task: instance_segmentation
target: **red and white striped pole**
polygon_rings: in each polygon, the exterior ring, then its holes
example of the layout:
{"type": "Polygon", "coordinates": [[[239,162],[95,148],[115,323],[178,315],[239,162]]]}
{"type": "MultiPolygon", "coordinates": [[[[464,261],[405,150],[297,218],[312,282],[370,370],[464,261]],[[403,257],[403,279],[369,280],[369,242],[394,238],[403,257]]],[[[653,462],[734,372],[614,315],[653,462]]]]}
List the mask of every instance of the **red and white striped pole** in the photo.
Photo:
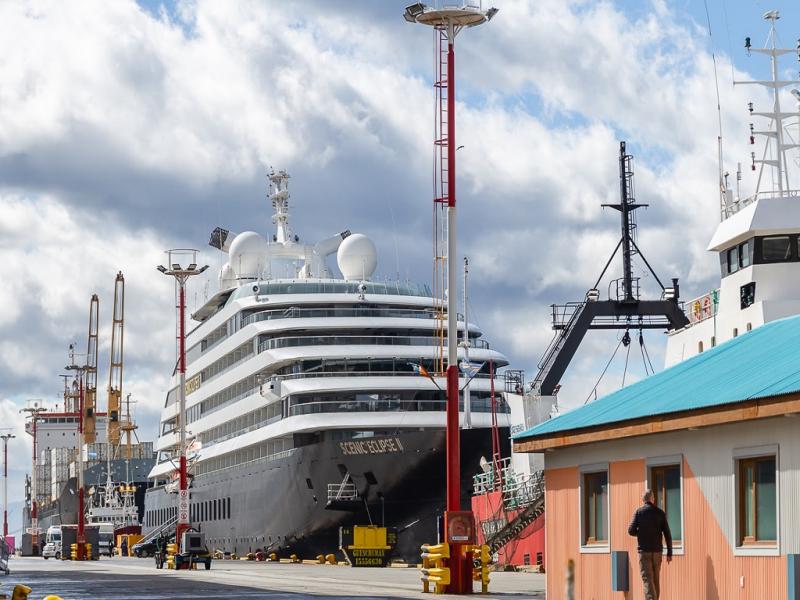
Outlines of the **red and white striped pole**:
{"type": "Polygon", "coordinates": [[[3,449],[4,457],[4,462],[3,475],[4,479],[3,496],[3,535],[4,537],[8,536],[8,444],[9,440],[16,437],[12,434],[9,433],[0,435],[0,439],[3,439],[4,451],[3,449]]]}

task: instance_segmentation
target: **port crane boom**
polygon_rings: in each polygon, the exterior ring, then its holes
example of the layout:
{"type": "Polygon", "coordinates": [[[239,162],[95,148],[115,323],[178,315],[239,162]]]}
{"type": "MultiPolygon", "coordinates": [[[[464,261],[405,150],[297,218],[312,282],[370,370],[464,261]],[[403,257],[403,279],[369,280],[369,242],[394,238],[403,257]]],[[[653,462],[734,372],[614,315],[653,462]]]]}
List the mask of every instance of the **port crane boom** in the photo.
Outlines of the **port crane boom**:
{"type": "Polygon", "coordinates": [[[111,352],[107,393],[107,435],[109,447],[109,457],[113,448],[120,445],[120,413],[122,390],[123,360],[124,303],[124,278],[122,272],[118,272],[115,280],[111,340],[111,352]]]}

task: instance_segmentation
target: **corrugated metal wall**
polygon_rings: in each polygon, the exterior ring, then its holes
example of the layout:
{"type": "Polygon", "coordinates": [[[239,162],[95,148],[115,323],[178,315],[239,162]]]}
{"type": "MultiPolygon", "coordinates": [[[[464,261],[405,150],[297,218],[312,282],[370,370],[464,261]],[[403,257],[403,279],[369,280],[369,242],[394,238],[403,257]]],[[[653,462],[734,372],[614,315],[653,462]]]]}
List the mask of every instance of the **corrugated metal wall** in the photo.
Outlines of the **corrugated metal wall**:
{"type": "Polygon", "coordinates": [[[643,592],[639,577],[635,538],[627,537],[627,526],[633,512],[640,503],[646,479],[646,458],[683,454],[684,555],[676,555],[672,563],[662,567],[663,600],[728,599],[772,600],[786,598],[786,553],[796,553],[800,544],[800,512],[797,508],[800,491],[800,441],[794,419],[781,418],[742,424],[596,444],[547,454],[547,506],[548,600],[563,597],[566,560],[574,558],[577,566],[576,599],[643,598],[643,592]],[[754,447],[779,443],[779,489],[781,556],[734,556],[735,510],[733,471],[735,449],[754,447]],[[578,489],[580,464],[607,462],[609,466],[611,524],[610,528],[611,550],[628,550],[630,559],[632,591],[627,594],[610,592],[610,555],[579,554],[579,508],[578,489]]]}

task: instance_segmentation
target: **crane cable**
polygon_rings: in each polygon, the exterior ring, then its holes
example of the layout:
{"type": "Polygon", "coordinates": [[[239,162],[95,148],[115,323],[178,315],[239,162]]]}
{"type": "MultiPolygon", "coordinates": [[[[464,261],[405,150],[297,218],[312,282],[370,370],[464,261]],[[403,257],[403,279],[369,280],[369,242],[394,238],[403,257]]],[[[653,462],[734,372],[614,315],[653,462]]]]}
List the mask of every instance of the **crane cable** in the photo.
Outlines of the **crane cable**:
{"type": "Polygon", "coordinates": [[[654,374],[654,369],[647,350],[644,340],[643,335],[640,329],[639,336],[639,340],[640,348],[645,369],[647,375],[654,374]],[[648,370],[648,363],[649,365],[649,373],[648,370]]]}
{"type": "Polygon", "coordinates": [[[596,391],[602,379],[614,358],[619,348],[622,344],[623,339],[621,338],[618,343],[605,367],[599,377],[596,383],[585,400],[583,404],[586,405],[589,401],[593,393],[596,398],[596,391]]]}

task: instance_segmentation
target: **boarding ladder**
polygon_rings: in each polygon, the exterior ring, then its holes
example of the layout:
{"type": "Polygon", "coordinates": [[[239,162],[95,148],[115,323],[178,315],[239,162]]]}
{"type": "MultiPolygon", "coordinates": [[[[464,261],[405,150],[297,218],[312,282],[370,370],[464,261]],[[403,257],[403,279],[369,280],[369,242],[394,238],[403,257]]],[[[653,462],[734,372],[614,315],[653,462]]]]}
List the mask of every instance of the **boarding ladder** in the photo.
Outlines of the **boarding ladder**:
{"type": "Polygon", "coordinates": [[[575,325],[579,322],[586,302],[575,302],[562,305],[552,305],[552,321],[555,334],[551,342],[537,366],[539,370],[533,382],[533,390],[537,393],[541,393],[542,385],[553,367],[559,354],[570,339],[571,335],[575,330],[575,325]]]}
{"type": "Polygon", "coordinates": [[[506,510],[522,509],[512,520],[507,523],[498,531],[487,538],[486,543],[490,548],[492,553],[496,552],[518,536],[544,512],[545,504],[544,471],[537,471],[526,476],[510,481],[503,486],[503,502],[506,510]]]}
{"type": "Polygon", "coordinates": [[[153,540],[160,535],[165,532],[175,528],[177,524],[177,516],[175,516],[170,518],[162,524],[152,530],[148,533],[137,543],[142,544],[147,543],[153,540]]]}

